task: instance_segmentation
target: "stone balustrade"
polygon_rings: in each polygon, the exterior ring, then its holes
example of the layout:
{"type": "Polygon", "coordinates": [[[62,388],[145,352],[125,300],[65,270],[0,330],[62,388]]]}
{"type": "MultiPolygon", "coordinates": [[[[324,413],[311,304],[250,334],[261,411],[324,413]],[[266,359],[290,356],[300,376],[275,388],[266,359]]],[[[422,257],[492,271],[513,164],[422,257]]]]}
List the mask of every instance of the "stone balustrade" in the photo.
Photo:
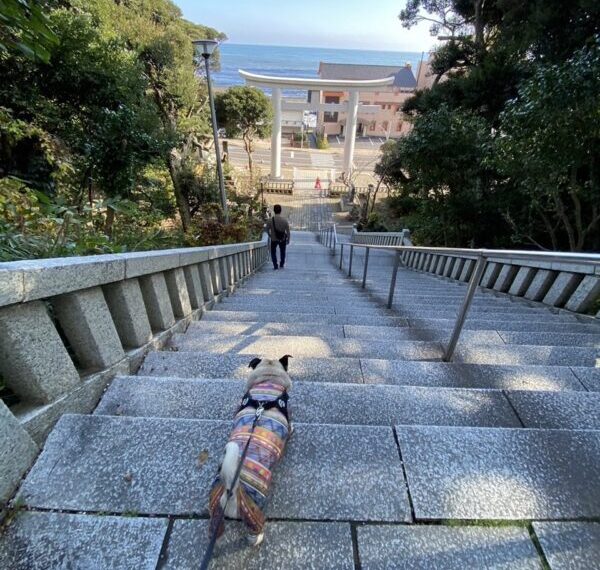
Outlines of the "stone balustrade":
{"type": "Polygon", "coordinates": [[[228,294],[267,260],[267,241],[240,244],[123,254],[25,261],[0,264],[0,375],[5,385],[17,401],[10,409],[0,399],[0,502],[8,498],[24,472],[31,464],[51,427],[63,413],[88,413],[93,410],[110,380],[118,373],[128,374],[136,370],[148,350],[163,347],[174,332],[183,332],[191,320],[197,319],[217,301],[228,294]]]}
{"type": "MultiPolygon", "coordinates": [[[[492,290],[533,301],[579,313],[588,312],[600,297],[600,255],[597,263],[554,260],[550,252],[547,259],[526,259],[520,254],[499,251],[497,257],[487,256],[485,268],[479,284],[483,288],[492,290]]],[[[461,253],[429,251],[404,251],[400,258],[406,267],[433,274],[456,281],[469,282],[473,273],[478,256],[476,252],[471,255],[461,253]]]]}
{"type": "Polygon", "coordinates": [[[358,232],[355,228],[351,235],[350,243],[358,244],[391,246],[408,245],[412,245],[410,238],[410,232],[408,229],[404,229],[400,232],[358,232]]]}

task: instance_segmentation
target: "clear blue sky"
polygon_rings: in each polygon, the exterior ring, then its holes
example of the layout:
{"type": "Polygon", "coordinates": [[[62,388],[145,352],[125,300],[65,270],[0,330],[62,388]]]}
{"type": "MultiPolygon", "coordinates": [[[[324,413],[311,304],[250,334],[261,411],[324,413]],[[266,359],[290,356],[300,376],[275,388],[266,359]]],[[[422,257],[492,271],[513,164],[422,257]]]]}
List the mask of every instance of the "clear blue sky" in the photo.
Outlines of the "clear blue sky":
{"type": "Polygon", "coordinates": [[[324,47],[356,49],[370,49],[404,51],[428,51],[434,43],[426,24],[407,30],[402,27],[397,16],[407,0],[203,0],[174,0],[188,20],[213,27],[227,34],[230,42],[239,43],[324,47]]]}

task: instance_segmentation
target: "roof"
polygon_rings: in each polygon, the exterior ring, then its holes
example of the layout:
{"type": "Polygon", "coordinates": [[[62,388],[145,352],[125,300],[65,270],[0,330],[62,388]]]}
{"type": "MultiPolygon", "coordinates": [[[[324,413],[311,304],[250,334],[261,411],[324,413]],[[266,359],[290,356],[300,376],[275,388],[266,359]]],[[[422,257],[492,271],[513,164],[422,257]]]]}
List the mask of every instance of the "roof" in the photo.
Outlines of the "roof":
{"type": "Polygon", "coordinates": [[[319,69],[319,75],[321,79],[371,80],[394,76],[394,80],[393,87],[412,89],[416,87],[416,81],[410,65],[398,66],[347,64],[320,62],[319,69]]]}

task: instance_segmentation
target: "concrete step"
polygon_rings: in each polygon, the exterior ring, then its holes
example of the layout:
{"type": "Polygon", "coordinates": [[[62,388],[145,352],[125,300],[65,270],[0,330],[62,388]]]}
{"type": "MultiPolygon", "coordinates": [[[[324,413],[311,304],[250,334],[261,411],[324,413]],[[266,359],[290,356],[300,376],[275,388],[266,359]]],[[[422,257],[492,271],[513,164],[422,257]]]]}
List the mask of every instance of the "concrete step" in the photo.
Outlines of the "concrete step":
{"type": "Polygon", "coordinates": [[[235,322],[257,322],[280,323],[311,323],[316,325],[327,324],[333,325],[356,324],[369,324],[381,326],[408,326],[408,320],[397,316],[354,315],[350,314],[338,315],[326,314],[322,312],[308,311],[304,313],[285,313],[274,311],[270,312],[244,311],[224,311],[216,309],[203,314],[202,321],[235,322]]]}
{"type": "Polygon", "coordinates": [[[594,484],[600,462],[600,431],[582,430],[576,431],[558,430],[397,426],[396,430],[416,519],[421,520],[457,519],[464,520],[506,520],[531,519],[554,520],[596,518],[600,516],[600,487],[594,484]]]}
{"type": "MultiPolygon", "coordinates": [[[[295,381],[388,384],[407,386],[516,390],[585,391],[585,387],[569,367],[549,366],[517,366],[390,360],[339,358],[296,358],[290,360],[290,376],[295,381]]],[[[139,371],[140,375],[157,377],[166,376],[185,378],[224,378],[247,379],[250,356],[243,355],[228,355],[200,354],[188,352],[163,352],[150,352],[139,371]]],[[[575,368],[579,377],[585,378],[584,369],[575,368]]],[[[598,369],[586,368],[585,371],[594,372],[598,369]]],[[[599,390],[600,382],[596,382],[599,390]]]]}
{"type": "Polygon", "coordinates": [[[398,385],[442,387],[456,387],[482,389],[518,390],[584,391],[585,387],[569,367],[561,366],[491,365],[437,362],[416,362],[392,360],[360,359],[363,382],[373,384],[393,384],[398,385]]]}
{"type": "MultiPolygon", "coordinates": [[[[465,322],[464,329],[477,330],[499,330],[509,332],[548,332],[581,333],[598,334],[598,326],[593,324],[586,324],[574,321],[568,323],[563,320],[549,320],[541,321],[532,319],[518,320],[505,316],[501,319],[497,319],[491,320],[487,318],[468,318],[465,322]]],[[[435,318],[429,319],[414,319],[410,318],[409,323],[411,327],[419,328],[438,329],[453,328],[457,319],[439,319],[435,318]]]]}
{"type": "MultiPolygon", "coordinates": [[[[208,520],[176,519],[168,533],[169,518],[163,517],[107,516],[42,512],[22,512],[12,522],[0,540],[0,560],[5,568],[12,570],[47,570],[56,568],[130,570],[153,570],[158,567],[175,570],[196,570],[208,546],[208,520]],[[162,544],[165,543],[166,561],[160,557],[162,544]]],[[[319,568],[331,570],[353,570],[353,550],[350,523],[288,522],[268,522],[266,529],[266,548],[254,549],[247,547],[245,527],[240,523],[228,520],[225,534],[216,546],[211,569],[246,570],[259,570],[263,568],[285,568],[289,570],[302,570],[306,568],[319,568]]]]}
{"type": "Polygon", "coordinates": [[[459,526],[454,522],[452,526],[434,525],[374,525],[358,526],[357,531],[358,551],[362,567],[371,570],[419,570],[423,569],[456,570],[472,569],[483,570],[503,569],[510,570],[540,570],[542,566],[535,547],[526,528],[515,526],[459,526]]]}
{"type": "Polygon", "coordinates": [[[316,300],[308,298],[294,298],[291,294],[286,300],[273,300],[263,297],[256,298],[252,297],[230,297],[224,300],[218,307],[222,310],[232,307],[244,309],[249,308],[253,310],[266,310],[271,311],[278,309],[284,312],[296,311],[300,309],[304,312],[310,310],[319,312],[325,309],[344,309],[353,308],[365,310],[373,310],[380,309],[381,305],[373,301],[366,300],[348,300],[343,298],[335,299],[320,299],[316,300]]]}
{"type": "MultiPolygon", "coordinates": [[[[329,570],[354,570],[352,536],[350,523],[291,522],[269,521],[265,528],[265,545],[260,548],[248,548],[245,529],[241,523],[228,520],[225,533],[216,546],[210,568],[217,570],[259,570],[267,568],[284,568],[288,570],[304,570],[310,568],[329,570]]],[[[208,522],[204,520],[185,520],[177,519],[174,523],[168,546],[168,559],[164,569],[169,570],[196,570],[208,546],[208,522]]]]}
{"type": "MultiPolygon", "coordinates": [[[[343,329],[345,338],[372,339],[379,340],[384,339],[387,341],[395,340],[410,341],[448,342],[451,335],[452,329],[435,330],[429,329],[420,329],[409,327],[394,329],[390,331],[388,327],[344,325],[343,329]]],[[[504,346],[505,342],[495,330],[466,330],[462,332],[460,339],[465,343],[482,344],[499,344],[504,346]]]]}
{"type": "MultiPolygon", "coordinates": [[[[586,333],[572,333],[550,332],[537,333],[533,332],[518,332],[498,330],[463,330],[460,339],[463,344],[505,344],[553,346],[600,347],[600,334],[586,333]]],[[[349,326],[344,326],[344,337],[349,338],[382,338],[403,340],[448,341],[453,328],[439,329],[432,329],[412,327],[389,331],[385,327],[369,326],[349,326]]]]}
{"type": "Polygon", "coordinates": [[[583,348],[567,346],[508,345],[502,346],[471,345],[460,343],[457,347],[454,357],[455,362],[460,362],[484,364],[541,365],[554,366],[582,366],[593,367],[597,366],[600,355],[600,350],[595,348],[583,348]]]}
{"type": "Polygon", "coordinates": [[[506,344],[529,345],[563,346],[588,347],[600,348],[600,330],[597,334],[587,333],[568,333],[546,332],[522,332],[498,331],[498,333],[506,344]]]}
{"type": "MultiPolygon", "coordinates": [[[[234,336],[245,336],[249,335],[262,336],[274,336],[278,335],[295,336],[297,335],[302,336],[308,335],[315,336],[322,338],[344,338],[344,330],[342,325],[332,325],[308,323],[280,323],[232,321],[228,322],[212,321],[203,319],[200,321],[193,321],[188,328],[188,334],[196,333],[229,335],[234,336]]],[[[380,327],[387,330],[390,327],[380,327]]]]}
{"type": "Polygon", "coordinates": [[[204,353],[221,354],[231,353],[265,357],[278,358],[286,354],[296,357],[318,358],[349,357],[382,358],[412,360],[439,360],[443,353],[441,345],[435,342],[413,341],[382,341],[359,339],[322,338],[315,336],[249,336],[231,337],[227,335],[205,334],[193,330],[185,334],[175,334],[171,340],[171,347],[180,351],[191,351],[204,353]]]}
{"type": "Polygon", "coordinates": [[[600,391],[600,368],[598,367],[590,368],[592,367],[572,367],[572,371],[585,387],[588,391],[600,391]]]}
{"type": "Polygon", "coordinates": [[[229,303],[224,302],[215,306],[221,311],[251,311],[257,313],[269,313],[281,311],[281,312],[294,315],[300,313],[320,313],[323,315],[327,315],[374,316],[400,316],[392,311],[375,305],[375,304],[367,306],[338,305],[334,306],[330,304],[316,305],[310,303],[302,304],[279,306],[273,303],[260,304],[251,302],[229,303]]]}
{"type": "MultiPolygon", "coordinates": [[[[294,422],[317,424],[360,425],[443,425],[509,427],[520,427],[521,424],[503,393],[496,390],[473,390],[350,384],[319,382],[294,382],[290,395],[290,408],[294,422]]],[[[223,420],[230,420],[234,416],[244,392],[244,383],[238,380],[211,380],[145,377],[120,377],[115,379],[103,397],[95,413],[105,415],[223,420]]]]}
{"type": "Polygon", "coordinates": [[[600,557],[600,523],[596,522],[534,522],[532,526],[551,570],[559,570],[571,568],[583,570],[597,568],[600,557]]]}
{"type": "Polygon", "coordinates": [[[549,429],[587,429],[600,430],[600,392],[563,392],[509,391],[507,395],[522,422],[525,427],[549,429]]]}
{"type": "MultiPolygon", "coordinates": [[[[155,515],[206,515],[208,493],[222,456],[231,426],[230,421],[64,415],[51,433],[39,458],[27,476],[18,494],[19,500],[29,508],[155,515]]],[[[275,473],[275,482],[266,512],[267,517],[292,520],[345,520],[405,522],[412,520],[405,482],[392,427],[340,426],[297,424],[282,461],[275,473]]]]}
{"type": "MultiPolygon", "coordinates": [[[[144,376],[171,376],[183,378],[227,378],[246,379],[248,374],[248,364],[253,356],[230,354],[218,354],[186,352],[162,352],[149,352],[137,374],[144,376]]],[[[293,381],[362,383],[362,373],[359,358],[297,358],[290,359],[289,370],[293,381]]]]}
{"type": "Polygon", "coordinates": [[[167,518],[151,518],[107,516],[44,512],[20,512],[12,521],[0,538],[0,565],[7,570],[92,569],[128,570],[132,569],[154,570],[157,566],[169,523],[167,518]]]}
{"type": "MultiPolygon", "coordinates": [[[[326,339],[313,336],[282,336],[272,337],[248,336],[233,338],[223,335],[202,334],[191,330],[189,334],[173,335],[172,346],[179,351],[197,351],[223,354],[232,352],[246,355],[279,357],[288,354],[298,357],[355,357],[403,360],[440,360],[443,355],[442,343],[422,341],[347,339],[332,338],[326,339]]],[[[453,361],[477,364],[540,365],[559,366],[582,366],[595,367],[600,356],[600,349],[586,347],[560,346],[470,344],[466,342],[460,342],[456,349],[453,361]]]]}

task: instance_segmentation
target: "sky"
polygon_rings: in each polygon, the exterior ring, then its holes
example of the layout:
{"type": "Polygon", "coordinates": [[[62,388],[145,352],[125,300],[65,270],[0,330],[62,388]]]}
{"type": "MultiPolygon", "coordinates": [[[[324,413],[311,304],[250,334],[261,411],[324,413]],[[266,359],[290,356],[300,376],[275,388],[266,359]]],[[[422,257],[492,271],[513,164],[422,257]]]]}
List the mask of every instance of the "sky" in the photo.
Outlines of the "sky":
{"type": "Polygon", "coordinates": [[[429,35],[429,26],[425,23],[408,30],[404,29],[397,17],[407,0],[205,0],[173,0],[181,9],[185,18],[194,22],[212,27],[226,34],[232,43],[321,47],[399,51],[428,51],[436,40],[429,35]]]}

